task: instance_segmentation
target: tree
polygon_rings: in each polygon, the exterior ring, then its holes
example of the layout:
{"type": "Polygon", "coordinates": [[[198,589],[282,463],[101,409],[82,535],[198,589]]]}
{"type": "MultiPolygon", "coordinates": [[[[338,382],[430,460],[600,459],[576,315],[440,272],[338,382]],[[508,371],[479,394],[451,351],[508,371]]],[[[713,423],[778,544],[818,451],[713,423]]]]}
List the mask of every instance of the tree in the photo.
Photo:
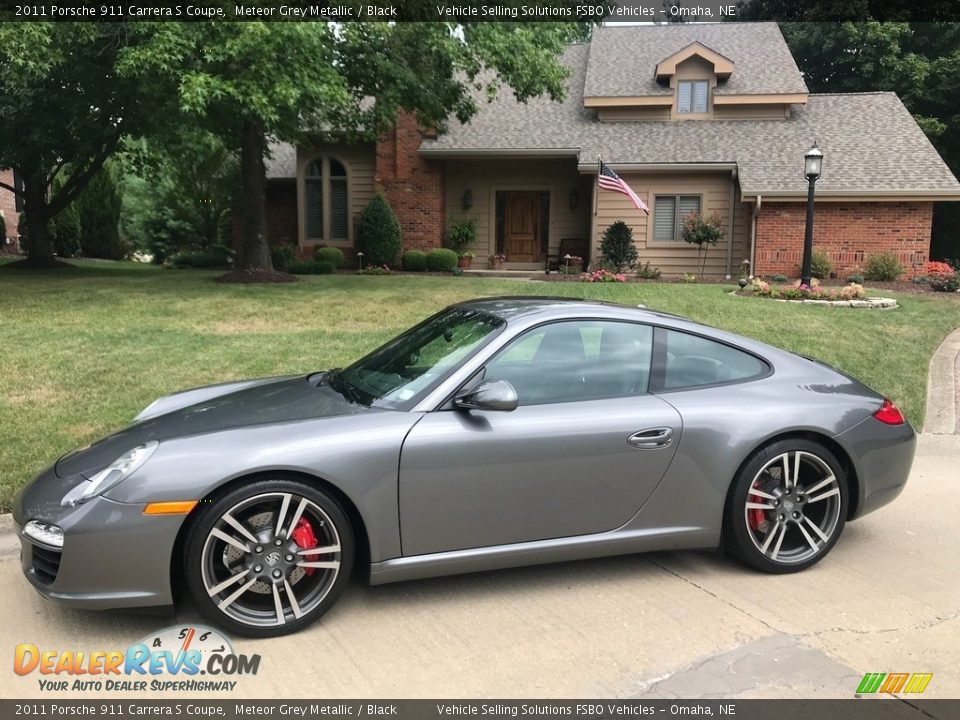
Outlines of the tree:
{"type": "Polygon", "coordinates": [[[122,259],[125,254],[121,241],[119,230],[121,203],[121,199],[114,167],[110,164],[105,164],[93,178],[75,203],[79,219],[81,243],[84,256],[107,259],[122,259]]]}
{"type": "Polygon", "coordinates": [[[413,112],[424,126],[442,127],[450,114],[465,122],[477,109],[473,89],[493,95],[505,82],[520,101],[545,93],[556,98],[562,96],[567,71],[557,59],[568,41],[584,35],[590,25],[573,23],[263,23],[162,23],[150,34],[148,51],[137,55],[138,65],[127,68],[146,81],[159,75],[179,83],[179,106],[239,153],[242,236],[236,266],[241,272],[261,274],[264,280],[270,279],[272,268],[264,221],[265,183],[264,158],[270,138],[297,143],[317,134],[343,141],[374,138],[393,122],[401,109],[413,112]]]}
{"type": "Polygon", "coordinates": [[[136,134],[169,118],[162,108],[171,91],[157,79],[147,84],[119,72],[119,66],[151,30],[147,26],[134,33],[131,23],[30,23],[0,23],[0,114],[0,167],[15,168],[23,181],[22,188],[0,183],[1,187],[23,197],[29,238],[26,266],[55,267],[48,226],[52,217],[75,201],[117,147],[123,134],[136,134]]]}
{"type": "Polygon", "coordinates": [[[376,194],[361,213],[357,230],[358,249],[364,254],[367,265],[394,265],[401,250],[401,229],[395,213],[383,195],[376,194]]]}
{"type": "Polygon", "coordinates": [[[617,272],[632,267],[636,264],[638,253],[634,242],[632,229],[623,221],[617,220],[605,229],[602,235],[600,248],[603,261],[617,272]]]}

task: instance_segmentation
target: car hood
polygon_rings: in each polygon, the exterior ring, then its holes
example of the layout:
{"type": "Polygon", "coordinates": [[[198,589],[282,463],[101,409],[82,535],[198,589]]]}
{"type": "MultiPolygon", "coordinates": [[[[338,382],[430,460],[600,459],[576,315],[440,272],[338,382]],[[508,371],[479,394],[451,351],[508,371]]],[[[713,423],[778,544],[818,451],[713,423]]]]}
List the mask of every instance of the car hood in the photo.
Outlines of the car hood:
{"type": "Polygon", "coordinates": [[[323,382],[320,375],[310,375],[233,383],[196,389],[162,398],[146,409],[132,425],[87,447],[64,456],[55,465],[55,473],[61,477],[98,471],[135,446],[153,440],[161,442],[172,438],[210,433],[239,427],[383,411],[351,402],[323,382]]]}

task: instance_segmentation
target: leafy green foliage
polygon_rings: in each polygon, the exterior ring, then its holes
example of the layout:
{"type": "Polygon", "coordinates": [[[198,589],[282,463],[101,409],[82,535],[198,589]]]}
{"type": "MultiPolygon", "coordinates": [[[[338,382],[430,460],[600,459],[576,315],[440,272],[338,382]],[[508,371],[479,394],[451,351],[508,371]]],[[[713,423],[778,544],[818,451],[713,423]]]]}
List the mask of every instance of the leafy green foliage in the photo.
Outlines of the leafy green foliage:
{"type": "Polygon", "coordinates": [[[862,273],[855,273],[848,276],[847,280],[851,283],[860,284],[862,285],[865,279],[862,273]]]}
{"type": "Polygon", "coordinates": [[[784,283],[788,280],[787,276],[779,273],[771,275],[771,280],[776,283],[784,283]]]}
{"type": "Polygon", "coordinates": [[[314,260],[332,263],[335,269],[341,268],[345,262],[345,256],[341,249],[334,247],[318,247],[314,252],[314,260]]]}
{"type": "Polygon", "coordinates": [[[395,214],[389,203],[383,195],[376,194],[361,213],[357,230],[357,247],[363,254],[364,265],[394,265],[401,248],[401,232],[399,223],[395,214]]]}
{"type": "Polygon", "coordinates": [[[452,250],[444,248],[438,248],[428,252],[426,256],[426,265],[427,269],[433,272],[449,272],[458,266],[458,256],[456,252],[452,250]]]}
{"type": "Polygon", "coordinates": [[[228,269],[232,264],[233,252],[230,248],[223,246],[212,246],[206,249],[182,252],[175,255],[170,259],[171,264],[177,268],[216,269],[228,269]]]}
{"type": "Polygon", "coordinates": [[[121,242],[119,227],[122,201],[113,167],[107,164],[94,176],[76,202],[76,209],[79,219],[83,252],[88,257],[108,259],[120,259],[126,255],[126,248],[121,242]]]}
{"type": "Polygon", "coordinates": [[[331,274],[335,272],[337,268],[333,262],[315,259],[313,260],[296,260],[292,262],[287,266],[286,271],[293,274],[309,275],[312,274],[331,274]]]}
{"type": "Polygon", "coordinates": [[[827,254],[822,251],[814,250],[811,259],[811,276],[820,279],[828,279],[833,270],[833,266],[827,254]]]}
{"type": "Polygon", "coordinates": [[[463,255],[467,249],[477,239],[477,232],[476,223],[471,219],[461,219],[451,222],[446,234],[446,246],[451,249],[459,255],[463,255]]]}
{"type": "Polygon", "coordinates": [[[864,273],[866,279],[876,281],[895,281],[899,275],[903,273],[904,269],[894,254],[889,252],[882,252],[868,256],[864,273]]]}
{"type": "Polygon", "coordinates": [[[651,267],[650,262],[648,261],[642,265],[638,265],[637,270],[637,277],[641,279],[646,279],[655,280],[660,279],[662,272],[659,267],[651,267]]]}
{"type": "Polygon", "coordinates": [[[412,272],[421,272],[427,270],[427,254],[419,250],[409,250],[403,254],[402,261],[402,266],[405,271],[412,272]]]}
{"type": "Polygon", "coordinates": [[[278,270],[284,271],[288,271],[289,266],[297,260],[294,249],[290,244],[283,243],[271,246],[271,259],[273,267],[278,270]]]}
{"type": "Polygon", "coordinates": [[[930,275],[928,284],[931,289],[940,292],[956,292],[960,287],[960,273],[955,273],[951,274],[946,274],[930,275]]]}
{"type": "Polygon", "coordinates": [[[602,235],[600,250],[603,262],[615,271],[618,272],[625,268],[633,267],[637,259],[637,251],[634,243],[632,229],[624,221],[616,221],[606,228],[602,235]]]}
{"type": "Polygon", "coordinates": [[[81,250],[81,223],[80,216],[75,203],[68,206],[54,217],[49,226],[51,242],[55,253],[61,257],[75,257],[81,250]]]}
{"type": "Polygon", "coordinates": [[[703,274],[706,258],[706,251],[708,247],[715,246],[724,237],[720,217],[715,215],[705,218],[699,213],[690,213],[684,220],[681,234],[684,241],[698,247],[699,275],[703,274]]]}

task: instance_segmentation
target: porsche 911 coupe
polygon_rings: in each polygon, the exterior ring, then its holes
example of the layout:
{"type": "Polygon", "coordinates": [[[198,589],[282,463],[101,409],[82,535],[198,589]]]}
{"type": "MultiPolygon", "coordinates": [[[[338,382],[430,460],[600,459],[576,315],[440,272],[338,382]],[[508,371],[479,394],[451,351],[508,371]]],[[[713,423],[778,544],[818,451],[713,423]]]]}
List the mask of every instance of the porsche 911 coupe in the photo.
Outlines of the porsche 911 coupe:
{"type": "Polygon", "coordinates": [[[338,598],[356,569],[376,584],[508,567],[637,552],[720,547],[751,567],[771,573],[797,572],[823,559],[838,540],[845,524],[895,499],[907,481],[915,449],[915,433],[892,402],[830,366],[742,337],[644,308],[557,298],[492,298],[457,304],[427,319],[348,367],[298,376],[235,382],[189,390],[156,400],[121,431],[61,458],[23,489],[14,503],[25,577],[44,597],[92,609],[169,606],[181,581],[207,619],[228,631],[261,637],[296,631],[321,616],[338,598]]]}

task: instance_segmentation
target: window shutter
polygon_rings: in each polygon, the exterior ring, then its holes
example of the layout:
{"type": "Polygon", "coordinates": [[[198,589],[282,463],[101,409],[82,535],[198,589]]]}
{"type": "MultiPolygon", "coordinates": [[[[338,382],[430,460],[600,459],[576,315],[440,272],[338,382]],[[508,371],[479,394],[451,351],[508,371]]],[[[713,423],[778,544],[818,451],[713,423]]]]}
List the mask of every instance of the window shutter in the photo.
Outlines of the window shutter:
{"type": "Polygon", "coordinates": [[[660,196],[655,198],[654,221],[654,240],[660,240],[671,241],[675,239],[676,209],[676,199],[671,196],[660,196]]]}
{"type": "Polygon", "coordinates": [[[318,178],[308,178],[305,183],[305,221],[307,238],[316,239],[323,239],[322,184],[322,180],[318,178]]]}
{"type": "Polygon", "coordinates": [[[347,188],[346,178],[337,178],[331,178],[330,188],[331,216],[331,239],[345,240],[348,236],[347,188]]]}
{"type": "Polygon", "coordinates": [[[693,83],[693,112],[699,113],[703,113],[707,112],[708,83],[704,81],[701,81],[693,83]]]}
{"type": "Polygon", "coordinates": [[[692,83],[687,81],[678,82],[678,112],[687,113],[691,111],[691,103],[692,83]]]}

